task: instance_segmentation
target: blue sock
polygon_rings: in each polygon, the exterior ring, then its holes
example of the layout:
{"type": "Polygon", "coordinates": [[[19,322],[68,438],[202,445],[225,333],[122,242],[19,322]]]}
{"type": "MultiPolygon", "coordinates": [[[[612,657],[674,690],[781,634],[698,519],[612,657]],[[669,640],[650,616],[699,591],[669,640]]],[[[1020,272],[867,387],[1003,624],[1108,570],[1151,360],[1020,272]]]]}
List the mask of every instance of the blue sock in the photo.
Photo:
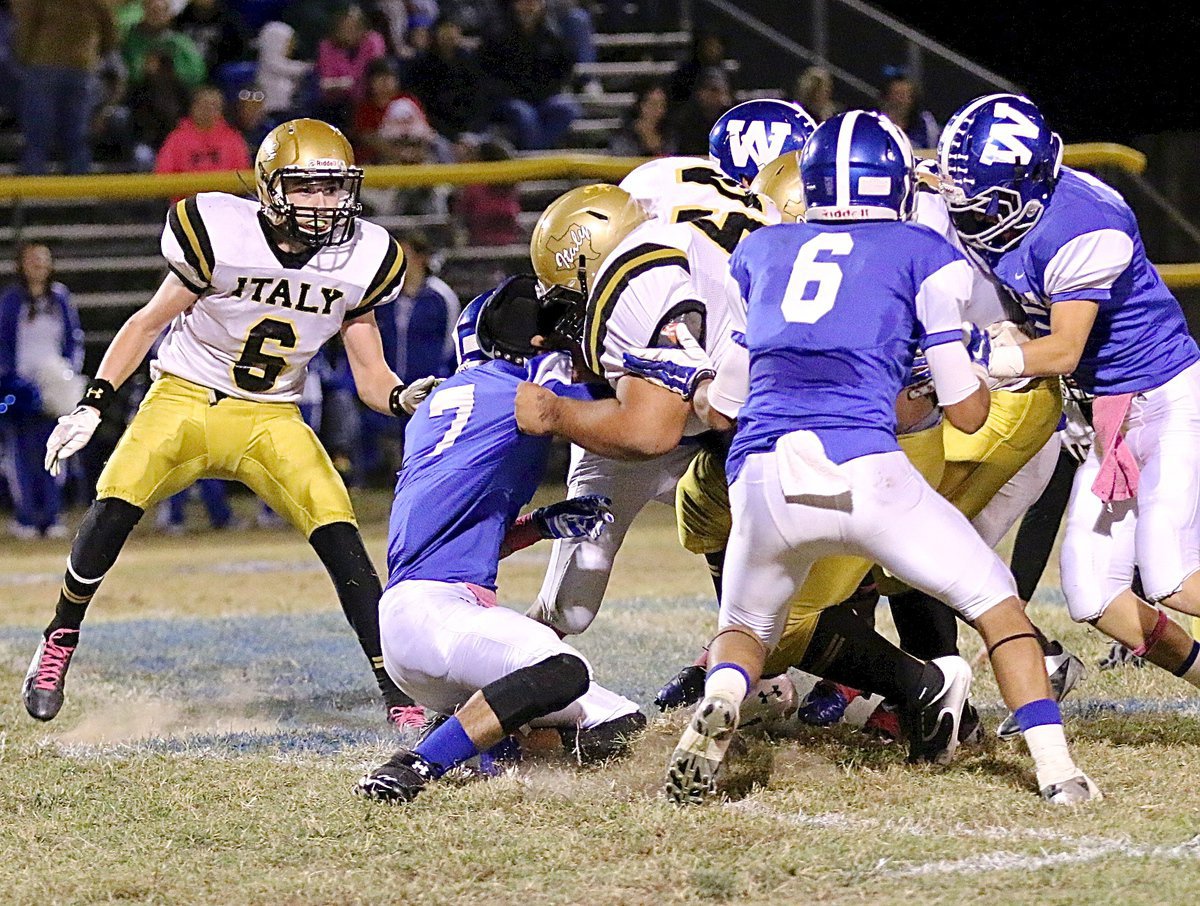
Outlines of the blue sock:
{"type": "Polygon", "coordinates": [[[1058,704],[1055,700],[1048,698],[1030,702],[1018,708],[1014,713],[1014,718],[1023,733],[1034,727],[1045,725],[1062,724],[1061,712],[1058,704]]]}
{"type": "Polygon", "coordinates": [[[478,754],[478,750],[466,733],[457,717],[452,716],[432,732],[427,738],[420,742],[414,751],[434,767],[435,776],[439,777],[457,765],[478,754]]]}

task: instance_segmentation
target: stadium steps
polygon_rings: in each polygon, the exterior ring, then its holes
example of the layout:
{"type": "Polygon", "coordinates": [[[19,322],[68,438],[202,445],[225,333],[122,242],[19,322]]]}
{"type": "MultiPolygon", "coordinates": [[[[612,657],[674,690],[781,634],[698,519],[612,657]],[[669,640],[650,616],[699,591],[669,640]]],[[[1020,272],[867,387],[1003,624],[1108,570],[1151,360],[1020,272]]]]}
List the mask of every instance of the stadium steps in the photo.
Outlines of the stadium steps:
{"type": "MultiPolygon", "coordinates": [[[[166,268],[157,250],[166,206],[163,200],[119,202],[97,199],[25,201],[7,214],[0,229],[0,243],[33,238],[51,243],[57,255],[56,269],[83,311],[88,343],[94,353],[110,340],[130,312],[148,301],[166,268]]],[[[584,114],[571,128],[564,151],[595,151],[605,146],[644,83],[667,79],[691,46],[688,32],[598,33],[596,37],[599,62],[576,67],[574,84],[588,88],[575,93],[584,114]]],[[[441,274],[465,301],[494,284],[502,275],[529,269],[527,241],[496,247],[445,247],[441,274]]],[[[579,181],[550,179],[525,181],[516,185],[522,209],[518,222],[523,236],[528,236],[544,207],[579,181]]],[[[425,230],[437,242],[452,239],[456,224],[445,216],[371,215],[371,219],[398,235],[411,230],[425,230]]],[[[14,267],[11,261],[0,259],[0,280],[12,277],[14,267]]],[[[739,92],[739,99],[761,96],[766,92],[739,92]]],[[[19,138],[10,141],[10,153],[19,148],[19,138]]],[[[733,72],[738,64],[727,60],[726,67],[733,72]]]]}

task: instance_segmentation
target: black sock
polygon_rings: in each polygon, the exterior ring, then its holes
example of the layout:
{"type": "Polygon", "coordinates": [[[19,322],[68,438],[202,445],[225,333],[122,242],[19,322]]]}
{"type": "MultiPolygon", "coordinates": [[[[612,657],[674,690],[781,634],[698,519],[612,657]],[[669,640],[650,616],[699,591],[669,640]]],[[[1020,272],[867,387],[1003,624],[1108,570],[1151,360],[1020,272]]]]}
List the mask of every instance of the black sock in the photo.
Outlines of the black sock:
{"type": "Polygon", "coordinates": [[[382,591],[380,581],[357,528],[349,523],[341,522],[318,527],[309,537],[310,543],[330,575],[346,618],[355,632],[362,649],[370,661],[376,680],[388,706],[412,704],[412,700],[397,688],[384,669],[379,627],[378,606],[382,591]]]}
{"type": "Polygon", "coordinates": [[[913,590],[889,597],[889,602],[902,649],[922,660],[958,654],[957,641],[958,626],[956,613],[946,605],[921,591],[913,590]]]}
{"type": "Polygon", "coordinates": [[[142,509],[117,498],[105,498],[93,502],[82,522],[73,543],[54,617],[45,631],[46,636],[61,628],[79,630],[89,604],[105,575],[115,562],[128,536],[143,514],[142,509]]]}
{"type": "Polygon", "coordinates": [[[919,694],[923,684],[926,664],[902,651],[878,633],[846,604],[826,609],[820,616],[807,650],[797,667],[829,680],[867,692],[880,694],[890,701],[906,707],[919,694]]]}
{"type": "Polygon", "coordinates": [[[722,581],[724,560],[726,551],[722,550],[704,555],[709,567],[710,572],[715,590],[717,600],[720,601],[722,593],[722,581]]]}

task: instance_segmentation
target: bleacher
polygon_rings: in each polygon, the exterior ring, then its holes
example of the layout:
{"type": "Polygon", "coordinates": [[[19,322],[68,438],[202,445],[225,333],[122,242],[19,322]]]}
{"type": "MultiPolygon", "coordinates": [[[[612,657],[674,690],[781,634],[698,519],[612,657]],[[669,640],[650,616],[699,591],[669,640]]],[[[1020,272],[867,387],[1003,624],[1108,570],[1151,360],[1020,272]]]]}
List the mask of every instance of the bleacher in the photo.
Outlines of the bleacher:
{"type": "MultiPolygon", "coordinates": [[[[166,202],[156,200],[116,201],[109,199],[25,199],[13,206],[0,226],[0,242],[10,246],[20,240],[47,241],[55,251],[57,275],[73,292],[85,329],[90,368],[128,315],[147,300],[165,271],[158,249],[166,202]]],[[[577,65],[575,84],[588,87],[576,94],[584,114],[573,123],[566,147],[555,152],[530,152],[536,155],[574,151],[595,152],[603,149],[633,102],[637,87],[648,80],[668,77],[692,40],[688,31],[597,33],[598,62],[577,65]]],[[[498,247],[455,245],[457,231],[452,216],[420,215],[381,215],[370,218],[399,236],[410,230],[422,230],[441,247],[441,274],[464,301],[491,285],[499,274],[529,267],[526,241],[498,247]]],[[[575,183],[561,179],[527,180],[518,185],[522,211],[519,222],[526,238],[544,207],[575,183]]],[[[0,169],[12,173],[20,150],[19,135],[8,130],[0,135],[0,169]]],[[[9,257],[0,258],[0,283],[13,278],[14,264],[9,257]]],[[[739,99],[772,93],[768,91],[742,91],[739,99]]],[[[738,62],[729,59],[725,66],[735,71],[738,62]]]]}
{"type": "MultiPolygon", "coordinates": [[[[0,231],[0,242],[10,246],[20,240],[47,241],[55,249],[57,275],[73,292],[85,328],[89,358],[99,355],[126,317],[148,299],[165,270],[158,249],[166,202],[142,201],[27,199],[12,207],[0,231]]],[[[579,83],[594,81],[602,88],[577,95],[585,113],[572,127],[569,150],[595,150],[603,147],[634,97],[629,88],[648,76],[670,74],[676,57],[690,40],[687,33],[597,34],[600,62],[581,68],[579,83]]],[[[432,215],[393,215],[372,218],[398,236],[409,230],[422,230],[443,247],[442,275],[465,300],[490,285],[496,272],[521,268],[529,255],[526,243],[497,247],[453,246],[455,231],[451,218],[432,215]]],[[[527,237],[542,208],[573,184],[565,180],[526,181],[518,186],[523,210],[520,222],[527,237]]],[[[19,135],[8,131],[0,145],[0,155],[9,170],[19,154],[19,135]]],[[[7,256],[0,260],[0,283],[14,276],[15,263],[7,256]]]]}

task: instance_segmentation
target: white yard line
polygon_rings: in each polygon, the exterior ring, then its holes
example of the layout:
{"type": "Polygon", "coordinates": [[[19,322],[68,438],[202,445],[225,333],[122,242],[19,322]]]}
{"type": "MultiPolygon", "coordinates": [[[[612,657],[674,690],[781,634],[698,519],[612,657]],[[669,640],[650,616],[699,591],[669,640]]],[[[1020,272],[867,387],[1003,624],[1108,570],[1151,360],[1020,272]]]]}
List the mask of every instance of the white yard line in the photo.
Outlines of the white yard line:
{"type": "Polygon", "coordinates": [[[730,810],[758,817],[766,817],[786,825],[858,832],[891,833],[924,837],[947,836],[997,841],[1012,840],[1036,840],[1066,848],[1062,852],[1031,855],[999,851],[958,859],[894,865],[887,858],[875,865],[875,872],[888,877],[903,877],[995,871],[1032,870],[1084,863],[1116,855],[1126,858],[1145,858],[1171,860],[1200,859],[1200,834],[1180,844],[1152,846],[1136,844],[1127,838],[1075,837],[1047,829],[988,826],[977,827],[958,823],[945,825],[906,819],[897,820],[856,817],[836,812],[811,815],[801,812],[789,812],[772,808],[752,799],[747,799],[725,806],[730,810]]]}
{"type": "Polygon", "coordinates": [[[1124,859],[1134,858],[1171,860],[1200,859],[1200,835],[1180,844],[1169,846],[1153,846],[1137,845],[1128,840],[1114,839],[1084,843],[1064,852],[1036,855],[1027,855],[1001,851],[955,860],[941,860],[891,868],[886,859],[877,866],[877,871],[887,877],[906,877],[996,871],[1030,871],[1085,863],[1116,855],[1124,859]]]}

